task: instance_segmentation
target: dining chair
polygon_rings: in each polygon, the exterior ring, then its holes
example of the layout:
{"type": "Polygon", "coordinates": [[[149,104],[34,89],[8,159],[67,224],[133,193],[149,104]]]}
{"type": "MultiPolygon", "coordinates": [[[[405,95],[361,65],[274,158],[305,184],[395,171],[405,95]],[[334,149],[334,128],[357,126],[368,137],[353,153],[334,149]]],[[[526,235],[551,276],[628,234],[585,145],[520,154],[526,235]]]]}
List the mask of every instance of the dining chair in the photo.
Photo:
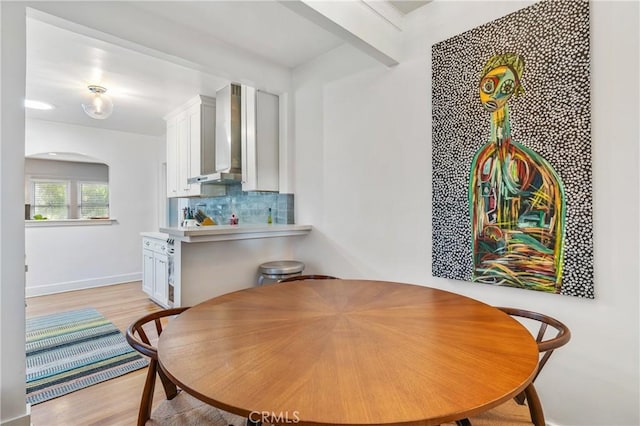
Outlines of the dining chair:
{"type": "MultiPolygon", "coordinates": [[[[540,356],[537,370],[531,383],[533,384],[554,351],[568,343],[571,337],[570,329],[562,322],[552,317],[539,313],[515,308],[505,307],[496,307],[500,310],[511,316],[519,319],[524,322],[531,320],[538,328],[535,340],[537,344],[540,356]],[[547,337],[547,332],[549,327],[553,329],[547,337]]],[[[534,424],[540,423],[544,423],[544,416],[540,404],[532,404],[529,400],[528,407],[531,420],[534,424]],[[535,411],[535,406],[539,406],[540,412],[535,411]]],[[[517,404],[523,405],[531,398],[537,398],[536,390],[532,387],[513,397],[517,404]]],[[[469,419],[463,419],[455,422],[459,426],[468,426],[472,424],[469,419]]]]}
{"type": "Polygon", "coordinates": [[[246,419],[208,405],[186,393],[178,390],[176,386],[159,367],[156,343],[163,329],[163,319],[179,315],[189,307],[180,307],[155,312],[144,316],[134,322],[127,328],[126,337],[129,344],[137,351],[150,358],[137,421],[138,426],[154,426],[179,424],[186,426],[206,424],[210,426],[238,426],[246,424],[246,419]],[[160,379],[167,398],[152,414],[153,396],[155,388],[156,374],[160,379]]]}
{"type": "Polygon", "coordinates": [[[177,315],[188,309],[188,307],[180,307],[155,312],[146,315],[133,322],[127,329],[126,334],[126,338],[131,347],[140,353],[150,358],[149,364],[142,396],[138,417],[137,426],[143,426],[150,419],[152,406],[153,395],[155,387],[156,373],[160,379],[166,394],[167,400],[175,398],[178,393],[177,387],[158,366],[157,348],[152,345],[152,339],[148,338],[150,333],[155,343],[162,332],[162,319],[168,317],[177,315]],[[144,326],[153,322],[154,328],[147,327],[146,332],[144,326]]]}
{"type": "Polygon", "coordinates": [[[337,277],[326,275],[297,275],[299,276],[295,276],[283,279],[278,281],[279,283],[295,281],[308,280],[332,279],[338,279],[337,277]]]}

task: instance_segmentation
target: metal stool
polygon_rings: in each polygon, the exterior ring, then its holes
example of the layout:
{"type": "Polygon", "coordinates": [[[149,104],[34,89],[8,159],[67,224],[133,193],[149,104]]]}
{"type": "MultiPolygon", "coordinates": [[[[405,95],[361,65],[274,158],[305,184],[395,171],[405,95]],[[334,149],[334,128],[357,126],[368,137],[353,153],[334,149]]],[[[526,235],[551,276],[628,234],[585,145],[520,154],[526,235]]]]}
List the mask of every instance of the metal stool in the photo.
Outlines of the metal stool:
{"type": "Polygon", "coordinates": [[[258,285],[262,285],[265,279],[278,280],[300,275],[305,267],[304,262],[289,260],[285,260],[283,261],[273,261],[264,263],[259,266],[259,272],[258,285]]]}

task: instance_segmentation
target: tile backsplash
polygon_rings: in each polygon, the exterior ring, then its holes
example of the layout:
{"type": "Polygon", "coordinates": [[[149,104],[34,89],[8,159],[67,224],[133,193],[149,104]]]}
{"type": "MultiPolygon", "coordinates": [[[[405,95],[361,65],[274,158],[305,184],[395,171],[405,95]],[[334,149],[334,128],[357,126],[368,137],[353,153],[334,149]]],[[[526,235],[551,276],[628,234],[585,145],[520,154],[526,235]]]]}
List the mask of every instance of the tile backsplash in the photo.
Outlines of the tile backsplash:
{"type": "Polygon", "coordinates": [[[190,198],[178,203],[178,207],[188,206],[196,212],[199,208],[208,216],[214,219],[217,224],[229,224],[229,220],[233,212],[239,218],[239,224],[266,224],[268,220],[269,208],[271,208],[272,224],[294,224],[294,195],[269,192],[243,192],[240,184],[227,186],[227,195],[207,198],[190,198]]]}

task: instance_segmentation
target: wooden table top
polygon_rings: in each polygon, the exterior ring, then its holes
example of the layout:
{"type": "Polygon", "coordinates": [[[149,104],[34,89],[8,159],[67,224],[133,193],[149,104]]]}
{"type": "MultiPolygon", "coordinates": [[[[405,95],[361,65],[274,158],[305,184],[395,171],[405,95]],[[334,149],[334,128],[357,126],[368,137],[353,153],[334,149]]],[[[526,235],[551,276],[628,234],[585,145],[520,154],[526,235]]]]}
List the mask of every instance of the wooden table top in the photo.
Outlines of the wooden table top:
{"type": "Polygon", "coordinates": [[[302,425],[379,425],[384,424],[433,425],[468,417],[498,405],[522,391],[531,381],[538,362],[537,346],[529,332],[515,320],[493,307],[461,295],[421,286],[368,280],[316,280],[273,284],[223,295],[193,307],[171,321],[159,340],[158,350],[160,365],[181,388],[209,404],[246,417],[252,412],[263,412],[286,416],[302,425]]]}

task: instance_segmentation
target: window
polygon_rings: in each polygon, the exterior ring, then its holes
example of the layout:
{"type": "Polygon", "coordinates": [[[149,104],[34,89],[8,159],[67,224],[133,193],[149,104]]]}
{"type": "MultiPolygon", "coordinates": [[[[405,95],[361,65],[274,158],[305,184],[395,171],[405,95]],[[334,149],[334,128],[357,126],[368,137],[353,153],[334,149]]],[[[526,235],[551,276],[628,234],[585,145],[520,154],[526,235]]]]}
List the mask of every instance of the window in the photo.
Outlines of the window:
{"type": "Polygon", "coordinates": [[[83,182],[79,182],[78,187],[79,185],[78,193],[80,198],[78,203],[79,215],[80,218],[107,218],[109,215],[109,191],[107,183],[83,182]]]}
{"type": "Polygon", "coordinates": [[[90,219],[110,219],[109,200],[110,195],[108,166],[103,163],[62,159],[62,157],[76,159],[69,153],[59,153],[54,161],[48,158],[25,158],[25,219],[43,220],[36,226],[41,226],[45,223],[44,219],[53,220],[64,220],[67,224],[66,220],[83,219],[76,222],[84,222],[90,219]]]}
{"type": "Polygon", "coordinates": [[[33,214],[35,218],[39,214],[42,218],[55,219],[67,219],[69,216],[69,181],[41,180],[32,180],[32,196],[33,214]]]}

